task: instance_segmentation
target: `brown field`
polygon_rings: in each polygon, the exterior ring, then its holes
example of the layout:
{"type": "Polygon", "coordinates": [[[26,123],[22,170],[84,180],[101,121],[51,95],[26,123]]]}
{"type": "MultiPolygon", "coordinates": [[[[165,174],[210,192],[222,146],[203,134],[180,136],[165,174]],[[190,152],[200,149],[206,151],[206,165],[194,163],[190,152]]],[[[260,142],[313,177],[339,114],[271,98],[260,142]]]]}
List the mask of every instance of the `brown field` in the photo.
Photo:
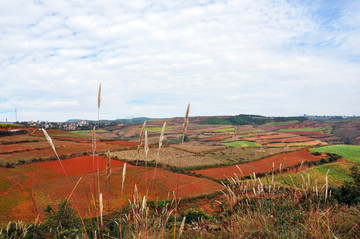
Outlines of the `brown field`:
{"type": "MultiPolygon", "coordinates": [[[[62,161],[65,169],[69,177],[70,185],[68,183],[58,161],[44,162],[26,165],[13,169],[9,169],[1,168],[0,189],[0,223],[4,224],[11,220],[23,220],[28,222],[32,221],[37,217],[38,213],[43,217],[43,209],[49,204],[55,205],[69,196],[71,191],[78,180],[82,178],[71,199],[72,204],[78,207],[82,216],[94,216],[95,212],[90,204],[95,173],[93,167],[92,157],[89,156],[85,157],[77,157],[62,161]]],[[[123,164],[125,163],[116,160],[112,160],[112,174],[110,180],[110,187],[109,194],[107,193],[105,169],[106,159],[98,156],[100,171],[100,185],[104,200],[104,212],[117,210],[121,206],[126,205],[131,197],[135,182],[141,196],[146,193],[146,188],[150,188],[151,183],[153,176],[154,168],[138,167],[127,165],[124,193],[124,195],[121,201],[121,187],[123,164]],[[109,197],[109,207],[106,205],[109,197]]],[[[210,180],[184,175],[180,175],[179,197],[184,197],[195,196],[216,191],[222,189],[221,185],[210,180]]],[[[175,189],[176,191],[178,175],[174,173],[158,168],[155,177],[153,191],[149,190],[147,195],[153,199],[165,200],[175,189]]],[[[97,160],[93,163],[97,166],[97,160]]]]}
{"type": "Polygon", "coordinates": [[[232,135],[227,134],[227,135],[214,136],[201,139],[201,141],[220,141],[227,138],[232,138],[232,135]]]}
{"type": "Polygon", "coordinates": [[[16,151],[21,151],[42,149],[47,148],[49,147],[49,143],[46,141],[41,141],[39,142],[35,142],[17,143],[4,145],[0,145],[0,154],[5,154],[10,153],[16,151]]]}
{"type": "Polygon", "coordinates": [[[41,141],[45,141],[45,139],[44,137],[28,135],[13,135],[11,136],[6,136],[0,137],[0,145],[3,144],[7,144],[14,143],[14,144],[18,142],[32,142],[41,141]]]}
{"type": "Polygon", "coordinates": [[[206,152],[219,150],[228,148],[226,147],[228,146],[221,146],[203,143],[195,142],[186,142],[188,143],[184,143],[183,146],[179,145],[170,145],[170,147],[171,147],[182,150],[192,153],[202,153],[206,152]]]}
{"type": "MultiPolygon", "coordinates": [[[[16,163],[21,160],[28,162],[34,159],[38,159],[40,158],[45,159],[50,157],[54,157],[54,153],[49,144],[44,138],[38,138],[43,140],[39,142],[22,143],[5,145],[0,145],[0,165],[4,165],[7,163],[16,163]]],[[[92,151],[92,147],[91,143],[87,142],[81,143],[71,141],[57,140],[53,140],[58,155],[64,155],[79,154],[84,152],[88,152],[92,151]]],[[[97,142],[97,151],[112,150],[117,150],[136,146],[137,144],[134,142],[120,141],[106,141],[102,142],[97,142]]],[[[6,136],[9,137],[16,137],[14,136],[6,136]]],[[[2,139],[7,137],[1,137],[2,139]]]]}
{"type": "MultiPolygon", "coordinates": [[[[220,159],[216,159],[206,156],[200,156],[193,153],[179,150],[172,147],[163,147],[160,152],[160,157],[158,163],[164,164],[166,165],[178,167],[179,166],[180,156],[181,154],[181,167],[191,167],[205,165],[211,165],[224,163],[224,161],[220,159]]],[[[121,160],[132,161],[136,161],[137,155],[137,150],[127,150],[125,151],[111,152],[112,157],[116,157],[121,160]]],[[[150,148],[148,155],[148,161],[155,161],[157,156],[157,148],[150,148]]],[[[140,154],[140,160],[145,160],[144,153],[143,149],[141,149],[140,154]]]]}
{"type": "Polygon", "coordinates": [[[197,170],[193,171],[194,173],[199,174],[217,179],[223,179],[227,177],[233,177],[235,173],[240,176],[250,175],[255,172],[256,173],[267,173],[272,171],[272,165],[274,161],[275,166],[274,170],[278,170],[282,161],[286,158],[283,168],[289,167],[296,164],[307,161],[313,161],[320,160],[323,156],[315,156],[309,153],[307,148],[298,151],[287,153],[279,154],[249,163],[239,164],[238,165],[241,169],[244,175],[242,175],[236,166],[231,166],[216,168],[197,170]]]}

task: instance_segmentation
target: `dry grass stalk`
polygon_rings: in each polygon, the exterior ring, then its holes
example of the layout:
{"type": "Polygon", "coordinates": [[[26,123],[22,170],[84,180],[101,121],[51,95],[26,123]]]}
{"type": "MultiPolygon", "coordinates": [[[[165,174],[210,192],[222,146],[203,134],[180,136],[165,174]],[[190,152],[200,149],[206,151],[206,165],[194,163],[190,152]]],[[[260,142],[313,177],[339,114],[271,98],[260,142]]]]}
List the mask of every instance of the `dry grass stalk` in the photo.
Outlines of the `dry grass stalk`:
{"type": "Polygon", "coordinates": [[[100,212],[101,227],[102,229],[103,227],[103,200],[102,193],[100,193],[99,198],[100,212]]]}
{"type": "Polygon", "coordinates": [[[107,178],[107,202],[108,214],[110,214],[110,184],[111,168],[111,155],[109,150],[108,149],[107,156],[106,172],[107,178]]]}
{"type": "Polygon", "coordinates": [[[82,178],[81,176],[72,190],[68,198],[67,197],[67,201],[68,203],[70,199],[78,185],[82,179],[82,178]]]}
{"type": "MultiPolygon", "coordinates": [[[[140,132],[139,140],[138,144],[137,149],[136,161],[135,166],[138,166],[138,162],[140,158],[140,149],[142,144],[145,131],[146,121],[144,121],[140,132]]],[[[137,171],[138,167],[135,167],[134,178],[133,184],[132,188],[134,188],[136,184],[137,176],[138,171],[137,173],[137,171]]],[[[134,193],[133,191],[132,195],[134,193]]]]}
{"type": "Polygon", "coordinates": [[[99,84],[98,95],[98,109],[100,109],[101,99],[101,83],[99,84]]]}
{"type": "MultiPolygon", "coordinates": [[[[184,140],[188,124],[188,120],[190,107],[190,103],[188,103],[188,104],[185,116],[183,127],[183,132],[181,146],[180,156],[179,160],[178,175],[177,185],[176,189],[175,200],[178,199],[179,194],[180,176],[181,163],[182,157],[183,148],[184,140]]],[[[174,230],[174,239],[175,239],[176,227],[176,214],[175,212],[174,230]]],[[[176,205],[175,210],[177,213],[177,207],[176,205]]]]}
{"type": "Polygon", "coordinates": [[[148,155],[149,150],[148,137],[148,133],[146,129],[145,131],[145,143],[144,147],[145,159],[145,176],[146,188],[145,186],[146,190],[146,196],[148,192],[148,171],[147,167],[148,155]]]}
{"type": "Polygon", "coordinates": [[[122,192],[123,193],[124,184],[125,180],[126,172],[126,163],[125,163],[123,168],[122,179],[122,190],[121,188],[122,192]]]}
{"type": "MultiPolygon", "coordinates": [[[[54,145],[52,140],[50,136],[48,134],[45,129],[42,129],[43,132],[46,138],[54,152],[58,161],[59,162],[62,169],[67,180],[69,187],[72,188],[71,183],[64,167],[56,151],[55,145],[54,145]]],[[[77,199],[75,195],[74,194],[75,207],[80,218],[86,234],[86,237],[88,237],[85,229],[85,224],[83,220],[83,218],[80,212],[77,199]]]]}
{"type": "Polygon", "coordinates": [[[189,115],[190,103],[188,103],[187,110],[185,116],[184,124],[183,125],[183,133],[185,136],[187,128],[189,120],[188,119],[189,115]]]}
{"type": "Polygon", "coordinates": [[[241,173],[242,175],[243,177],[244,175],[241,169],[238,165],[235,165],[241,173]]]}
{"type": "Polygon", "coordinates": [[[108,149],[107,156],[107,162],[106,166],[107,178],[107,183],[109,184],[111,173],[111,161],[110,152],[108,149]]]}
{"type": "Polygon", "coordinates": [[[272,164],[272,184],[274,184],[274,161],[272,164]]]}
{"type": "Polygon", "coordinates": [[[303,162],[305,161],[301,161],[299,172],[300,171],[302,170],[303,162]]]}
{"type": "Polygon", "coordinates": [[[179,234],[178,238],[180,239],[181,236],[184,228],[185,224],[186,217],[184,217],[181,224],[179,232],[179,234]]]}
{"type": "MultiPolygon", "coordinates": [[[[125,162],[123,169],[122,176],[121,197],[120,214],[120,223],[119,228],[120,234],[120,238],[122,238],[122,210],[123,204],[122,206],[123,198],[123,192],[125,179],[126,173],[126,164],[125,162]]],[[[136,188],[136,183],[135,186],[136,188]]]]}
{"type": "Polygon", "coordinates": [[[326,174],[325,181],[325,203],[328,197],[328,174],[330,170],[331,169],[328,169],[326,174]]]}
{"type": "Polygon", "coordinates": [[[164,137],[166,126],[166,122],[164,122],[160,135],[159,139],[159,143],[156,159],[155,163],[155,167],[152,180],[151,183],[150,199],[152,198],[152,194],[155,178],[156,174],[157,166],[160,156],[160,150],[162,146],[164,138],[166,137],[164,137]]]}

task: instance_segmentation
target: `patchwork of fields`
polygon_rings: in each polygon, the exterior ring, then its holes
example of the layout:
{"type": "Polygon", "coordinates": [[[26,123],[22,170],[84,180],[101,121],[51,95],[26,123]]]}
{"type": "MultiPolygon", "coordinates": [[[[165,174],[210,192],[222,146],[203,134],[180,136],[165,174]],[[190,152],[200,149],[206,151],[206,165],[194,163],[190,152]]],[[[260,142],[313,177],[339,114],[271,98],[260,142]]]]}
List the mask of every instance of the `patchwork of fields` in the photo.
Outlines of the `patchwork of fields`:
{"type": "Polygon", "coordinates": [[[313,183],[323,184],[327,172],[330,185],[337,186],[353,179],[349,176],[351,167],[360,163],[360,146],[348,145],[328,145],[342,140],[332,134],[332,128],[322,123],[304,123],[294,122],[267,124],[258,128],[252,125],[240,126],[230,126],[190,124],[187,135],[189,141],[181,145],[179,138],[182,134],[182,117],[167,121],[166,139],[158,155],[157,142],[163,121],[150,121],[147,126],[151,146],[146,158],[143,146],[138,155],[137,142],[141,124],[134,124],[98,130],[96,146],[97,154],[111,150],[111,173],[109,189],[107,185],[106,158],[91,155],[93,145],[91,136],[92,130],[71,132],[55,129],[48,130],[60,157],[68,179],[58,161],[48,161],[56,159],[53,151],[42,132],[35,128],[21,128],[21,134],[13,135],[5,133],[0,138],[0,192],[0,224],[17,219],[33,221],[38,214],[43,215],[43,209],[49,204],[55,205],[69,196],[79,180],[71,200],[74,205],[78,205],[82,216],[95,216],[95,211],[91,202],[94,195],[94,182],[97,178],[97,167],[99,167],[99,184],[105,200],[109,200],[109,211],[114,211],[127,204],[133,193],[135,183],[140,194],[149,196],[153,200],[164,200],[174,193],[179,178],[179,197],[192,197],[216,192],[224,187],[217,180],[223,180],[236,174],[241,177],[257,174],[270,174],[274,170],[292,168],[275,177],[275,181],[291,186],[300,186],[307,174],[313,183]],[[319,162],[329,157],[328,153],[336,153],[344,158],[339,160],[314,166],[310,165],[298,166],[303,162],[319,162]],[[126,177],[123,197],[121,197],[121,185],[125,161],[127,164],[126,177]],[[140,165],[145,165],[145,159],[149,163],[148,167],[135,166],[139,154],[140,165]],[[166,167],[154,169],[155,161],[166,167]],[[149,190],[154,176],[153,190],[149,190]],[[181,174],[176,173],[179,169],[181,165],[181,174]],[[294,173],[301,170],[301,174],[294,173]],[[128,139],[123,141],[118,139],[128,139]]]}

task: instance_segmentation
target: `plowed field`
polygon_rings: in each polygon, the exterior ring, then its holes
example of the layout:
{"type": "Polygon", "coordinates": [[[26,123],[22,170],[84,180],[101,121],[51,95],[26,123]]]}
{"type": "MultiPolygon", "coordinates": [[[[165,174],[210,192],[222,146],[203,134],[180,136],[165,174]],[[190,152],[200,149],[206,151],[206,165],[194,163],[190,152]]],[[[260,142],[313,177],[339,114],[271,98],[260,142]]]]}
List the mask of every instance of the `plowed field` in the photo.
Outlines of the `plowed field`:
{"type": "MultiPolygon", "coordinates": [[[[93,184],[97,174],[93,168],[93,160],[91,156],[73,158],[62,161],[70,182],[70,186],[58,161],[44,162],[26,165],[12,169],[0,168],[0,223],[6,223],[11,220],[17,220],[32,221],[36,218],[38,213],[43,216],[43,209],[49,204],[55,205],[67,198],[77,181],[82,177],[82,179],[76,189],[71,201],[73,205],[77,205],[80,211],[83,216],[94,216],[95,212],[91,203],[91,193],[93,191],[93,184]]],[[[104,199],[104,210],[117,210],[122,205],[126,205],[131,197],[133,190],[134,183],[136,183],[140,195],[144,195],[146,191],[146,184],[149,189],[154,172],[154,168],[137,167],[127,164],[126,176],[124,188],[124,196],[121,201],[121,192],[122,172],[124,163],[116,160],[111,160],[112,170],[110,181],[109,195],[107,192],[106,175],[105,169],[106,159],[99,156],[100,180],[100,186],[104,199]],[[109,197],[109,208],[107,205],[109,197]]],[[[184,197],[200,195],[206,193],[210,193],[222,189],[221,185],[210,180],[184,175],[180,175],[180,181],[179,196],[184,197]]],[[[174,173],[161,169],[157,169],[154,183],[153,192],[149,191],[153,199],[167,199],[168,195],[172,195],[172,191],[176,190],[178,175],[174,173]]],[[[94,166],[97,167],[98,161],[95,159],[94,166]]]]}

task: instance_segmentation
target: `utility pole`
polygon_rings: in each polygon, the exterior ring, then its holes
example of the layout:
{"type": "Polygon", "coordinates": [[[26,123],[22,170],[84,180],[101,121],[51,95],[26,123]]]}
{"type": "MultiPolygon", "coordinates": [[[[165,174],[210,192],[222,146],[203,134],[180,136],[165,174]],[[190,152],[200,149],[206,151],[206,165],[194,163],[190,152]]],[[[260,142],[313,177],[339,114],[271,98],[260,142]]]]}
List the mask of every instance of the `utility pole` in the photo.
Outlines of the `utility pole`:
{"type": "Polygon", "coordinates": [[[15,107],[15,122],[17,122],[17,109],[15,107]]]}

